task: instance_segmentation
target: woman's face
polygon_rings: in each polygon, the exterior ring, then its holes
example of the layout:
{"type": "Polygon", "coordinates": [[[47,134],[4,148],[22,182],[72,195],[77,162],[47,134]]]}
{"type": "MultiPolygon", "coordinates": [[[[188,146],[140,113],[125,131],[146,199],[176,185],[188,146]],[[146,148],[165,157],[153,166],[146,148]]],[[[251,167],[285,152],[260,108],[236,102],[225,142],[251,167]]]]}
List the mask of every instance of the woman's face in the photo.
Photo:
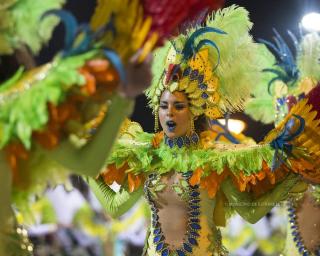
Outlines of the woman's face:
{"type": "Polygon", "coordinates": [[[191,128],[191,121],[192,115],[190,111],[189,106],[188,100],[186,96],[183,92],[176,91],[172,93],[166,89],[162,94],[160,100],[159,117],[161,125],[165,134],[170,138],[175,138],[181,136],[190,134],[191,128]]]}

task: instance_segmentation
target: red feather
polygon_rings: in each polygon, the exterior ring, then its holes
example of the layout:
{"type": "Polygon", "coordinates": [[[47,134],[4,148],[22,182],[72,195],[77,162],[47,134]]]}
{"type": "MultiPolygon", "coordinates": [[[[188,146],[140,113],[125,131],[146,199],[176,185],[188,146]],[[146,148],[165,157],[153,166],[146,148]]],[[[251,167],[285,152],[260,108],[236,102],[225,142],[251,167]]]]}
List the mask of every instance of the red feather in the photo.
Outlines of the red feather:
{"type": "Polygon", "coordinates": [[[183,0],[185,1],[177,0],[142,0],[144,11],[144,16],[152,16],[152,25],[150,33],[157,32],[159,36],[158,44],[160,44],[167,38],[180,32],[182,32],[178,30],[184,29],[193,25],[199,23],[203,22],[207,14],[223,6],[225,0],[183,0]]]}
{"type": "Polygon", "coordinates": [[[312,111],[317,111],[317,114],[316,119],[320,119],[320,81],[316,87],[315,87],[309,92],[307,96],[308,100],[308,104],[311,104],[313,107],[312,111]]]}

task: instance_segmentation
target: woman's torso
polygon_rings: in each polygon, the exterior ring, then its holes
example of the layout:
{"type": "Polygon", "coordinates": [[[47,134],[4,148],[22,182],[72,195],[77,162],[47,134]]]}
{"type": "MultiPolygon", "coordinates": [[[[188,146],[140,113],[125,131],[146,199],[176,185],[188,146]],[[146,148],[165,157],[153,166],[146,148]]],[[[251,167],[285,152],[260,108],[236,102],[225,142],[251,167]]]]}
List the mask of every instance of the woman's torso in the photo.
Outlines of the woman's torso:
{"type": "Polygon", "coordinates": [[[214,240],[220,239],[218,231],[215,227],[213,221],[213,212],[215,204],[215,200],[209,199],[206,191],[202,191],[198,186],[191,187],[188,182],[191,173],[182,174],[175,172],[171,172],[161,177],[155,174],[150,176],[145,185],[145,191],[146,197],[150,205],[152,214],[150,233],[148,240],[147,251],[147,255],[151,256],[162,255],[160,256],[173,255],[213,255],[214,247],[221,243],[214,240]]]}

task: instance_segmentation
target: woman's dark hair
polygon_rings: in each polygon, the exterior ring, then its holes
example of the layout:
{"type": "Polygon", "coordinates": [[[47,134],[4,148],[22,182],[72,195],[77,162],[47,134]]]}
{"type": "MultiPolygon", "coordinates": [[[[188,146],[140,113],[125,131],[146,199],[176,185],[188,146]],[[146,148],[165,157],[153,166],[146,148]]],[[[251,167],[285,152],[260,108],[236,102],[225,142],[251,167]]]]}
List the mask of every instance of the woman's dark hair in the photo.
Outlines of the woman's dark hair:
{"type": "Polygon", "coordinates": [[[210,120],[203,114],[199,116],[194,120],[194,124],[195,130],[197,133],[201,133],[202,132],[210,129],[210,120]]]}

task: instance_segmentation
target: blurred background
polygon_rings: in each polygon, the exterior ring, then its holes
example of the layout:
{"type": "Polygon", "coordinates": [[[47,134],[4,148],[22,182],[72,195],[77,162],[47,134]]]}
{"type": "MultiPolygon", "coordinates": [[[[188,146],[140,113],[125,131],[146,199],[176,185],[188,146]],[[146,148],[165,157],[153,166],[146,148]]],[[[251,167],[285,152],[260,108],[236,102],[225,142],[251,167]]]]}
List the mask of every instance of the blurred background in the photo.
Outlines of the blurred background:
{"type": "MultiPolygon", "coordinates": [[[[112,220],[103,214],[103,210],[82,179],[75,176],[70,179],[69,187],[58,187],[48,191],[44,197],[37,199],[32,207],[36,217],[32,222],[37,224],[31,226],[28,230],[29,237],[34,246],[35,255],[78,255],[106,255],[110,256],[135,255],[141,255],[148,224],[148,208],[144,201],[139,202],[131,211],[117,220],[112,220]]],[[[298,35],[301,28],[300,23],[304,15],[311,12],[320,12],[320,0],[261,0],[257,1],[249,0],[225,0],[225,6],[236,4],[244,7],[249,11],[251,19],[254,24],[252,34],[255,39],[261,38],[272,41],[274,27],[288,40],[287,29],[298,35]]],[[[224,230],[225,244],[233,255],[279,255],[285,235],[286,219],[283,207],[278,207],[265,218],[254,225],[245,224],[240,217],[235,217],[230,221],[228,229],[224,230]]],[[[146,98],[142,95],[137,98],[134,112],[131,119],[140,123],[145,131],[153,132],[154,120],[151,111],[147,106],[146,98]]],[[[252,120],[244,114],[236,113],[230,117],[244,122],[244,133],[259,142],[271,127],[252,120]]],[[[68,0],[65,8],[73,13],[80,21],[85,22],[89,20],[96,4],[94,0],[68,0]]],[[[63,45],[63,26],[59,25],[55,31],[51,41],[35,59],[37,64],[48,62],[63,45]]],[[[17,68],[17,64],[9,57],[4,57],[1,63],[0,75],[1,81],[10,76],[17,68]]],[[[24,222],[28,222],[27,216],[22,216],[24,222]]]]}

